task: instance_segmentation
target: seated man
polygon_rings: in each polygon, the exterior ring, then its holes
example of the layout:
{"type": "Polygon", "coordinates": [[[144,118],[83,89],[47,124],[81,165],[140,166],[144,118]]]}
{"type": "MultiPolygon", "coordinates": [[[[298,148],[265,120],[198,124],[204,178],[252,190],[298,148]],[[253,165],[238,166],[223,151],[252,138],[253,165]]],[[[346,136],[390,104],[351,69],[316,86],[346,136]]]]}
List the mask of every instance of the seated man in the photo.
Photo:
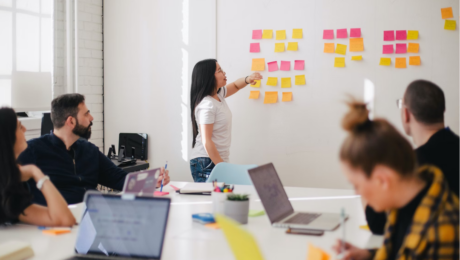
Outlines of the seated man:
{"type": "MultiPolygon", "coordinates": [[[[64,94],[52,100],[51,117],[54,127],[54,133],[28,141],[28,148],[22,153],[18,159],[21,164],[34,164],[39,167],[44,174],[49,176],[53,183],[60,192],[69,205],[82,202],[86,190],[96,189],[99,184],[118,190],[122,190],[127,173],[113,164],[95,145],[85,140],[90,138],[93,117],[85,104],[84,96],[79,94],[64,94]]],[[[35,184],[32,179],[30,185],[34,203],[46,205],[45,197],[35,188],[35,184]]],[[[157,184],[157,188],[164,177],[164,184],[169,183],[169,174],[162,169],[157,184]]]]}
{"type": "MultiPolygon", "coordinates": [[[[444,125],[445,100],[443,91],[436,84],[423,80],[418,80],[411,83],[407,88],[403,99],[398,100],[398,106],[401,110],[402,123],[406,134],[412,136],[414,143],[418,147],[415,151],[419,167],[426,164],[436,165],[442,171],[451,191],[459,196],[459,137],[444,125]]],[[[386,221],[386,213],[376,213],[370,206],[366,206],[366,217],[371,231],[375,234],[383,234],[386,221]]]]}

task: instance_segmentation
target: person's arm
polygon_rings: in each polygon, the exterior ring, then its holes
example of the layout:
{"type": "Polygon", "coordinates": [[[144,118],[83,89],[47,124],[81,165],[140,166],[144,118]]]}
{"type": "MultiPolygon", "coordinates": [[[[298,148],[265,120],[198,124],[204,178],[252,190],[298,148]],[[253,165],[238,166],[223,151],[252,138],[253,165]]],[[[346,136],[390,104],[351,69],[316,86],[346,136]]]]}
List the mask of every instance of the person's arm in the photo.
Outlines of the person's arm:
{"type": "Polygon", "coordinates": [[[253,85],[256,84],[255,80],[260,80],[263,78],[262,77],[259,72],[258,74],[257,72],[247,77],[244,77],[239,79],[234,82],[227,84],[226,89],[227,87],[227,91],[226,98],[229,97],[245,87],[249,84],[253,85]]]}
{"type": "Polygon", "coordinates": [[[339,255],[343,256],[339,259],[346,260],[368,260],[372,259],[374,254],[375,254],[375,250],[371,250],[363,249],[357,247],[347,242],[343,245],[343,241],[341,240],[337,240],[337,242],[333,247],[333,251],[338,255],[339,255]],[[345,252],[342,252],[342,249],[345,249],[345,252]]]}
{"type": "Polygon", "coordinates": [[[214,124],[202,124],[204,125],[200,125],[200,127],[202,138],[203,145],[208,155],[214,164],[216,165],[221,162],[223,162],[223,160],[220,155],[215,146],[214,141],[213,143],[212,138],[213,128],[214,124]]]}

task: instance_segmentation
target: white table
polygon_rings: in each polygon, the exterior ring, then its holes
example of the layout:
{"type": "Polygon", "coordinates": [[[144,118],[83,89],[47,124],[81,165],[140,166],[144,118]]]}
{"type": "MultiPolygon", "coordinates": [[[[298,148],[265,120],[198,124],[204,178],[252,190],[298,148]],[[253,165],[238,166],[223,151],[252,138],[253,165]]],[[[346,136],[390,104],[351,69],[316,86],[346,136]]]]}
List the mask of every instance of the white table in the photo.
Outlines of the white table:
{"type": "MultiPolygon", "coordinates": [[[[191,214],[212,211],[211,196],[189,195],[178,194],[168,185],[163,189],[170,192],[169,196],[172,200],[170,213],[162,259],[198,259],[202,260],[211,259],[234,259],[233,255],[221,230],[213,230],[196,223],[192,222],[191,214]]],[[[382,237],[372,235],[370,231],[363,230],[358,227],[366,224],[363,208],[360,197],[356,196],[352,190],[304,188],[285,187],[295,211],[330,212],[339,213],[342,206],[350,217],[346,223],[347,241],[364,248],[378,247],[383,241],[382,237]]],[[[241,226],[254,235],[260,247],[265,259],[306,259],[307,245],[311,243],[331,253],[331,247],[342,234],[341,227],[331,232],[326,232],[322,237],[285,234],[285,229],[271,227],[267,215],[249,218],[249,224],[241,226]]],[[[78,231],[78,226],[74,227],[71,233],[57,236],[44,235],[37,227],[33,226],[20,224],[12,227],[0,228],[0,244],[9,240],[18,240],[30,243],[35,253],[34,260],[60,260],[72,255],[78,231]]],[[[235,193],[241,193],[250,194],[250,209],[263,210],[262,205],[253,186],[236,186],[235,193]]],[[[180,188],[184,186],[186,182],[172,182],[173,185],[180,188]]]]}

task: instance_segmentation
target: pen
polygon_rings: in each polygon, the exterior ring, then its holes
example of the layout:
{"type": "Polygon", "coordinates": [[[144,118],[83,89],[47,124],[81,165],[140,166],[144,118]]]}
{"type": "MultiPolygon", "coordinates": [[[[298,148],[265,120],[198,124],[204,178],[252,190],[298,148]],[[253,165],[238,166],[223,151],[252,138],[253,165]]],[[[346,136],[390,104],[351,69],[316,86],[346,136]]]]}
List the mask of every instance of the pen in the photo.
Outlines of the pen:
{"type": "Polygon", "coordinates": [[[161,182],[161,185],[160,192],[162,192],[164,180],[166,173],[168,162],[169,161],[166,161],[165,168],[165,170],[163,178],[161,182]]]}
{"type": "Polygon", "coordinates": [[[343,259],[345,252],[345,240],[346,236],[345,225],[345,210],[343,207],[341,210],[341,216],[342,234],[342,242],[341,255],[340,259],[343,259]]]}

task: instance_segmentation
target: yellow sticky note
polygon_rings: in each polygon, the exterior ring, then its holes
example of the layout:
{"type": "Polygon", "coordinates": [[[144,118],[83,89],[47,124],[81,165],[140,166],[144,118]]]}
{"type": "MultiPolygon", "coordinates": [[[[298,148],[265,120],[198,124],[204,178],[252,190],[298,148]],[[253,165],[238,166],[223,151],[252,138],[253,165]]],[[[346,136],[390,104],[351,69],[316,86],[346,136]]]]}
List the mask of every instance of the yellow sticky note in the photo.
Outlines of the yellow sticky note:
{"type": "Polygon", "coordinates": [[[273,30],[263,30],[262,40],[263,39],[272,39],[273,37],[273,30]]]}
{"type": "Polygon", "coordinates": [[[363,225],[359,226],[359,228],[365,230],[369,230],[370,232],[370,229],[368,225],[363,225]]]}
{"type": "Polygon", "coordinates": [[[292,92],[283,92],[282,95],[282,102],[287,102],[292,101],[292,92]]]}
{"type": "Polygon", "coordinates": [[[260,94],[260,91],[250,91],[250,94],[249,99],[258,99],[260,94]]]}
{"type": "Polygon", "coordinates": [[[306,84],[305,75],[296,75],[295,78],[295,85],[304,85],[306,84]]]}
{"type": "Polygon", "coordinates": [[[275,43],[275,52],[284,52],[285,50],[285,43],[275,43]]]}
{"type": "Polygon", "coordinates": [[[418,33],[419,35],[418,31],[414,30],[408,30],[407,36],[407,40],[417,40],[418,38],[418,33]]]}
{"type": "Polygon", "coordinates": [[[345,58],[343,57],[337,57],[335,58],[334,67],[345,67],[345,58]]]}
{"type": "Polygon", "coordinates": [[[350,38],[349,42],[350,44],[350,52],[357,52],[364,51],[364,49],[363,38],[350,38]]]}
{"type": "Polygon", "coordinates": [[[418,53],[419,51],[419,44],[417,43],[408,43],[408,47],[407,52],[410,53],[418,53]]]}
{"type": "Polygon", "coordinates": [[[278,93],[279,92],[273,91],[266,91],[265,93],[264,104],[270,104],[277,103],[278,93]]]}
{"type": "Polygon", "coordinates": [[[285,40],[286,38],[286,31],[284,30],[277,30],[276,33],[276,40],[285,40]]]}
{"type": "Polygon", "coordinates": [[[281,78],[281,88],[291,88],[291,78],[289,77],[285,78],[281,78]]]}
{"type": "Polygon", "coordinates": [[[252,87],[255,87],[260,88],[261,84],[261,80],[253,80],[257,83],[253,85],[249,85],[252,87]]]}
{"type": "Polygon", "coordinates": [[[447,30],[456,30],[456,21],[454,20],[445,20],[445,24],[444,29],[447,30]]]}
{"type": "Polygon", "coordinates": [[[334,43],[324,43],[324,53],[334,53],[334,49],[335,47],[334,43]]]}
{"type": "Polygon", "coordinates": [[[346,52],[347,46],[342,44],[337,44],[337,46],[335,52],[335,53],[339,54],[346,55],[346,52]]]}
{"type": "Polygon", "coordinates": [[[301,29],[293,29],[293,31],[292,38],[295,39],[302,39],[303,37],[303,30],[301,29]]]}
{"type": "Polygon", "coordinates": [[[328,260],[330,259],[330,255],[318,247],[316,247],[311,244],[309,244],[308,249],[307,260],[328,260]]]}
{"type": "Polygon", "coordinates": [[[405,68],[407,67],[406,63],[407,65],[407,61],[405,57],[401,57],[399,58],[395,58],[395,67],[398,68],[405,68]]]}
{"type": "Polygon", "coordinates": [[[263,58],[254,58],[256,59],[252,59],[252,66],[251,70],[254,71],[264,71],[265,69],[265,59],[263,58]]]}
{"type": "Polygon", "coordinates": [[[43,234],[54,235],[59,235],[69,233],[72,231],[68,229],[49,229],[47,230],[43,230],[42,232],[43,234]]]}
{"type": "Polygon", "coordinates": [[[381,58],[380,61],[379,65],[386,66],[390,66],[391,64],[391,58],[381,58]]]}
{"type": "Polygon", "coordinates": [[[352,59],[350,60],[354,60],[357,61],[362,60],[362,56],[360,55],[358,56],[352,56],[352,59]]]}
{"type": "Polygon", "coordinates": [[[268,76],[266,85],[271,86],[277,86],[277,77],[269,77],[268,76]]]}
{"type": "Polygon", "coordinates": [[[414,65],[416,66],[421,65],[421,61],[420,56],[410,56],[409,59],[409,65],[414,65]]]}
{"type": "Polygon", "coordinates": [[[216,214],[215,218],[218,224],[222,230],[231,249],[234,255],[235,259],[240,260],[263,260],[262,254],[256,241],[252,235],[247,231],[239,227],[236,222],[220,214],[216,214]]]}
{"type": "Polygon", "coordinates": [[[288,45],[287,50],[290,51],[297,51],[298,49],[298,42],[288,42],[288,45]]]}
{"type": "Polygon", "coordinates": [[[452,7],[448,7],[446,8],[441,8],[442,19],[446,19],[453,18],[453,14],[452,7]]]}

